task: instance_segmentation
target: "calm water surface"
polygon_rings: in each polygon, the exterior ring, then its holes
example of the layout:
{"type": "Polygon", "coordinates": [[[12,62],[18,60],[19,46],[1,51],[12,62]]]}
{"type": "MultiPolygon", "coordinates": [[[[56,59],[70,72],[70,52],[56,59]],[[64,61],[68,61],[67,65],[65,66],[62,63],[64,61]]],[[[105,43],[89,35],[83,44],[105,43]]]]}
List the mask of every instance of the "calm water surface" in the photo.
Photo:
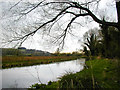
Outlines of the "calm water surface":
{"type": "Polygon", "coordinates": [[[27,88],[33,84],[42,82],[43,83],[48,84],[46,83],[50,81],[54,81],[58,80],[58,78],[62,76],[66,73],[68,72],[72,72],[74,73],[79,71],[83,69],[84,68],[83,64],[84,66],[85,59],[79,59],[75,60],[69,61],[60,62],[49,64],[44,64],[32,66],[22,67],[17,68],[3,69],[2,72],[2,88],[27,88]]]}

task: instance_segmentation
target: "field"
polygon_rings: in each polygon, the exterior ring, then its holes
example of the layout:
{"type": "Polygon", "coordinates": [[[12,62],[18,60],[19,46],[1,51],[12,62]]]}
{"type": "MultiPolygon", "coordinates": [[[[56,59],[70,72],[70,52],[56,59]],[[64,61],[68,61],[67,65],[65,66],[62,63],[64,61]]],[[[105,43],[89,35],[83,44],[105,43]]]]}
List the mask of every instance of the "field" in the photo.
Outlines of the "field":
{"type": "Polygon", "coordinates": [[[41,64],[46,64],[55,62],[59,62],[69,60],[73,60],[79,58],[75,56],[3,56],[2,59],[2,68],[7,68],[16,67],[27,66],[41,64]]]}

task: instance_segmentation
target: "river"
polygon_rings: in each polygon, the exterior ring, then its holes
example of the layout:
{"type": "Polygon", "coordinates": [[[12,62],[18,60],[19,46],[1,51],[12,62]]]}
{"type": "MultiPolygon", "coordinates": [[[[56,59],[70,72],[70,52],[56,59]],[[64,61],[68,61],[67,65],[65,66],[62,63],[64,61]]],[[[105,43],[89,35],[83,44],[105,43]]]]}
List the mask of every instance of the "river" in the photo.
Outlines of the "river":
{"type": "Polygon", "coordinates": [[[85,59],[79,59],[70,61],[59,62],[48,64],[43,64],[31,66],[22,67],[18,67],[7,69],[2,69],[2,88],[27,88],[33,84],[42,82],[42,83],[46,84],[50,81],[55,81],[59,79],[59,77],[60,77],[67,73],[67,72],[71,72],[75,73],[81,71],[84,67],[85,59]]]}

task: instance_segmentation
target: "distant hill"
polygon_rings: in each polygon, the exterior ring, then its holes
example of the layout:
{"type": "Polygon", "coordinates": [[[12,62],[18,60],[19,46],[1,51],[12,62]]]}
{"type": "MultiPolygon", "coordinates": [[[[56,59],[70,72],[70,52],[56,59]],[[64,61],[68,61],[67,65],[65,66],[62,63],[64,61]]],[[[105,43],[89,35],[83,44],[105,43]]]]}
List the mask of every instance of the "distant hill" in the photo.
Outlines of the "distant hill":
{"type": "Polygon", "coordinates": [[[12,55],[19,56],[49,56],[52,54],[50,53],[45,51],[32,49],[27,49],[24,47],[18,47],[18,49],[8,48],[2,48],[2,55],[5,56],[14,56],[12,55]]]}

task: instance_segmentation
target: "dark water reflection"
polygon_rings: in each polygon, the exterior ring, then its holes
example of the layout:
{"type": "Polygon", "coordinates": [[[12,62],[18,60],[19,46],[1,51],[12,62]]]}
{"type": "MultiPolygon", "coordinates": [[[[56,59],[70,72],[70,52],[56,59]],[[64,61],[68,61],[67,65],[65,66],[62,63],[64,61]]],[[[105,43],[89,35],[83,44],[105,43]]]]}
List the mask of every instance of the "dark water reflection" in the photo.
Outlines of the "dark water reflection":
{"type": "Polygon", "coordinates": [[[84,66],[85,59],[79,59],[75,60],[62,62],[59,62],[50,64],[46,64],[31,66],[17,68],[5,69],[2,70],[2,88],[26,88],[30,86],[35,83],[41,83],[39,82],[46,83],[50,81],[55,81],[59,79],[57,78],[63,75],[67,72],[72,72],[74,73],[79,71],[83,69],[83,64],[84,66]]]}

